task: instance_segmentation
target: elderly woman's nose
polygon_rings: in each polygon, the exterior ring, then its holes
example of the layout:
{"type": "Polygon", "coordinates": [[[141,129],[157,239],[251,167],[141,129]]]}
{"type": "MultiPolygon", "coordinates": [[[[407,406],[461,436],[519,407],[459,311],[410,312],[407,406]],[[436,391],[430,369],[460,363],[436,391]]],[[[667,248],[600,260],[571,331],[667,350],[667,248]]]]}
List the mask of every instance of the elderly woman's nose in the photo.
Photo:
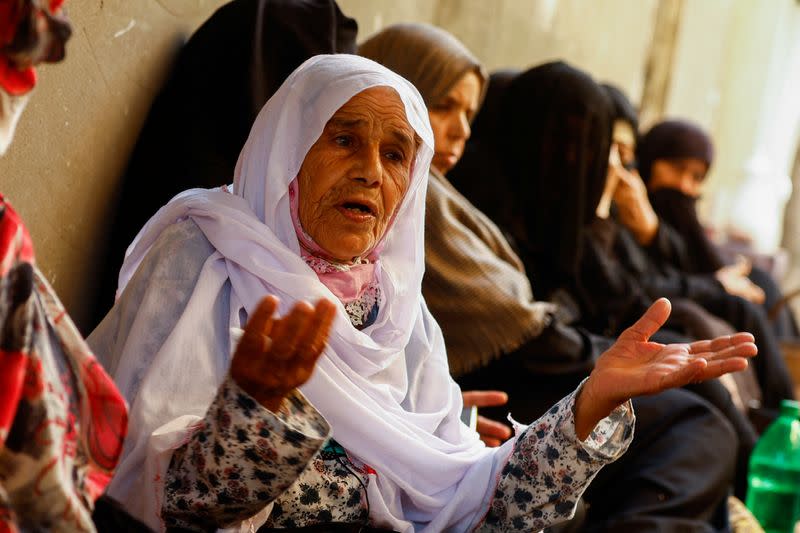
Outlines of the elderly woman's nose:
{"type": "Polygon", "coordinates": [[[380,145],[368,145],[361,149],[356,156],[354,165],[351,169],[351,178],[368,186],[373,186],[380,185],[383,177],[383,167],[381,161],[380,145]]]}

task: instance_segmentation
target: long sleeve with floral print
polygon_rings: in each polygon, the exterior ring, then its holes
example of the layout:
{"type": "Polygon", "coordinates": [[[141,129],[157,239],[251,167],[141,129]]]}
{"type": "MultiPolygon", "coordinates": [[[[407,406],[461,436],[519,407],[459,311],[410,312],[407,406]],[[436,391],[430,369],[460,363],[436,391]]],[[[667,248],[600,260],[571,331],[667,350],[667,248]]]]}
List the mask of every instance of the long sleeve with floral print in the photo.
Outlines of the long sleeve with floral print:
{"type": "Polygon", "coordinates": [[[204,419],[195,430],[188,442],[173,453],[167,476],[162,516],[166,526],[201,531],[206,531],[233,525],[256,514],[295,482],[324,443],[330,428],[320,414],[296,391],[286,398],[276,414],[260,405],[228,376],[223,382],[204,419]]]}
{"type": "Polygon", "coordinates": [[[504,468],[487,515],[477,530],[482,532],[521,531],[537,531],[572,518],[578,500],[600,469],[624,453],[633,437],[634,419],[630,402],[618,408],[596,426],[586,441],[581,442],[574,431],[575,391],[554,406],[541,418],[529,426],[522,427],[512,452],[504,468]]]}
{"type": "MultiPolygon", "coordinates": [[[[255,515],[269,503],[273,504],[266,527],[289,528],[336,522],[369,524],[369,502],[365,492],[373,469],[350,456],[334,439],[326,439],[329,429],[321,415],[298,393],[293,393],[277,414],[265,409],[243,391],[228,376],[203,420],[186,444],[174,452],[168,472],[162,514],[166,525],[197,531],[207,531],[229,526],[255,515]]],[[[483,532],[518,530],[534,531],[570,518],[578,499],[601,467],[619,457],[626,449],[632,438],[634,418],[629,404],[619,408],[597,426],[586,441],[581,442],[575,434],[574,421],[575,393],[571,393],[530,426],[522,426],[499,478],[493,500],[487,504],[487,513],[476,529],[483,532]]]]}

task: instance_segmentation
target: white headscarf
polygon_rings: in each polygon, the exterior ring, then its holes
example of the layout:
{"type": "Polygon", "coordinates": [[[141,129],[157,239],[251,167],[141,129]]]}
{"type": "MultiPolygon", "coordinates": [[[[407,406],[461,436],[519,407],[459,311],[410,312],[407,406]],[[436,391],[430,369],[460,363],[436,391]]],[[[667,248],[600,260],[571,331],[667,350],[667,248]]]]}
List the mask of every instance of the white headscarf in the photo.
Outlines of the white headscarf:
{"type": "MultiPolygon", "coordinates": [[[[262,109],[240,156],[235,173],[234,192],[195,190],[180,194],[149,221],[130,248],[119,279],[122,291],[162,231],[179,219],[192,218],[217,251],[218,263],[204,267],[185,311],[157,355],[148,352],[148,344],[129,340],[119,360],[109,362],[133,407],[130,439],[120,471],[123,479],[135,471],[139,478],[135,491],[118,483],[110,492],[130,498],[147,497],[157,476],[163,480],[169,457],[153,458],[180,445],[186,434],[172,430],[186,426],[208,406],[221,380],[218,368],[227,368],[231,355],[204,340],[190,314],[204,313],[227,280],[231,283],[230,323],[212,325],[221,335],[239,323],[239,308],[251,314],[263,297],[271,293],[281,298],[281,315],[299,300],[335,299],[303,259],[290,215],[288,189],[307,153],[333,114],[356,94],[373,86],[388,86],[397,91],[405,107],[406,117],[422,141],[413,165],[409,187],[382,247],[377,274],[384,299],[375,323],[360,331],[354,328],[340,305],[327,347],[303,393],[330,423],[335,438],[353,455],[377,471],[368,484],[371,520],[399,531],[465,529],[474,526],[485,512],[496,483],[497,453],[509,455],[508,445],[501,451],[486,449],[475,434],[460,422],[461,392],[449,376],[442,333],[427,309],[420,290],[424,267],[424,214],[428,172],[433,152],[433,137],[424,103],[416,89],[406,80],[370,60],[350,55],[314,56],[296,70],[262,109]],[[164,372],[185,373],[186,393],[162,383],[164,372]],[[145,377],[139,382],[143,365],[149,365],[145,377]]],[[[157,503],[144,505],[158,514],[157,503]]]]}

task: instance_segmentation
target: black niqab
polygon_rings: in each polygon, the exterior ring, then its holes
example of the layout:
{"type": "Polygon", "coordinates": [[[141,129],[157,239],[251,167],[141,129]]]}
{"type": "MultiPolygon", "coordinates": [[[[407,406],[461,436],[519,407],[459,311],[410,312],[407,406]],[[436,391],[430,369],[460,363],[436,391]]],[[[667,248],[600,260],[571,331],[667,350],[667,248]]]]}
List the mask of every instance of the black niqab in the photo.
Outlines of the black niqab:
{"type": "Polygon", "coordinates": [[[655,211],[660,218],[676,230],[685,243],[688,252],[687,256],[690,264],[683,265],[687,271],[694,273],[714,273],[726,264],[716,245],[708,237],[705,230],[698,217],[696,206],[697,199],[689,196],[676,189],[664,188],[649,192],[649,199],[655,211]]]}
{"type": "Polygon", "coordinates": [[[509,198],[513,197],[510,180],[502,174],[497,161],[495,144],[498,130],[503,124],[501,108],[506,90],[513,79],[520,73],[516,70],[502,70],[491,74],[483,104],[471,126],[472,133],[461,158],[455,167],[448,172],[447,178],[470,202],[499,226],[513,246],[514,240],[508,229],[511,223],[511,212],[505,208],[509,198]]]}
{"type": "Polygon", "coordinates": [[[482,141],[481,154],[469,153],[453,171],[453,184],[483,211],[510,233],[534,282],[533,286],[538,298],[546,298],[550,292],[575,278],[580,260],[584,227],[592,221],[605,183],[611,139],[612,123],[611,105],[603,90],[585,73],[562,62],[554,62],[535,67],[513,78],[500,96],[500,105],[493,106],[491,81],[484,107],[475,123],[476,139],[491,138],[491,145],[482,141]],[[505,198],[486,207],[486,195],[478,197],[471,192],[482,188],[474,186],[475,181],[483,182],[483,188],[495,188],[504,192],[505,198]],[[493,129],[490,135],[479,130],[485,125],[493,129]],[[495,110],[499,117],[480,116],[495,110]]]}

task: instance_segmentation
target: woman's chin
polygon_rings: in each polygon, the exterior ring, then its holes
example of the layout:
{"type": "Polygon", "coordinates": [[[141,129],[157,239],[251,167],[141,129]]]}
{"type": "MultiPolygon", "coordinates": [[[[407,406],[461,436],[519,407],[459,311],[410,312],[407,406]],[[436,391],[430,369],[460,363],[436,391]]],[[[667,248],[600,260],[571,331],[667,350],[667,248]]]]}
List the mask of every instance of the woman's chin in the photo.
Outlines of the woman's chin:
{"type": "Polygon", "coordinates": [[[451,162],[449,158],[444,158],[440,160],[436,158],[431,164],[431,168],[435,170],[440,174],[445,175],[456,165],[457,159],[456,159],[451,162]]]}
{"type": "Polygon", "coordinates": [[[334,241],[328,247],[321,243],[320,246],[330,258],[343,263],[349,262],[356,258],[363,257],[368,254],[372,247],[372,239],[365,239],[360,236],[352,236],[348,237],[342,237],[334,241]]]}

